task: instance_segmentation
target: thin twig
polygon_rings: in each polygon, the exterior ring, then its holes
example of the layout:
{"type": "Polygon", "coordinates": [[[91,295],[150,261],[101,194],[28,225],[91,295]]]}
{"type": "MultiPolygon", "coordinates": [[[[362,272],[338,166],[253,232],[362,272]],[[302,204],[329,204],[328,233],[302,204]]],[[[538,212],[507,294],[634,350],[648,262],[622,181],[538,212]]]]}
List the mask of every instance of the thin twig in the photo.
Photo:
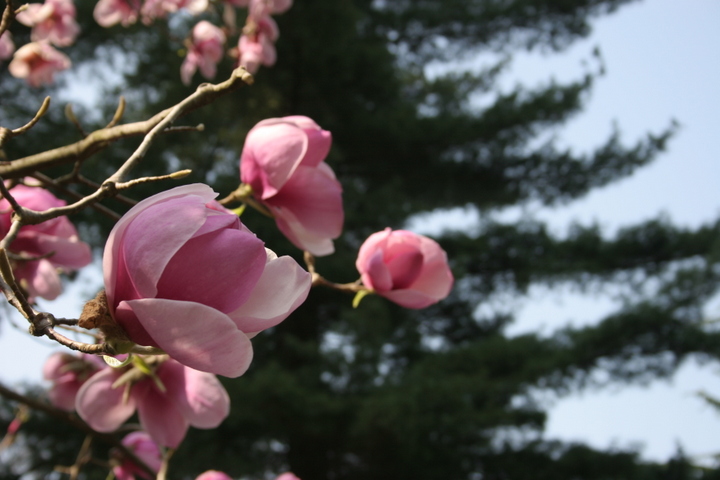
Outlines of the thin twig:
{"type": "MultiPolygon", "coordinates": [[[[198,87],[197,91],[175,106],[161,112],[147,120],[123,125],[119,125],[91,132],[87,137],[75,143],[22,158],[14,160],[8,164],[0,165],[0,176],[7,178],[19,178],[33,172],[50,166],[66,164],[85,159],[116,141],[123,138],[140,135],[147,135],[162,123],[166,127],[174,120],[191,112],[244,85],[249,85],[253,83],[253,77],[243,67],[238,67],[233,72],[229,80],[218,84],[204,84],[198,87]],[[170,116],[171,120],[165,122],[170,116]]],[[[130,162],[126,162],[122,171],[112,181],[120,181],[126,172],[132,168],[148,145],[144,142],[136,153],[130,162]]],[[[155,131],[153,138],[159,132],[155,131]]]]}
{"type": "Polygon", "coordinates": [[[14,277],[10,263],[4,248],[0,248],[0,273],[2,280],[0,287],[7,299],[24,317],[30,321],[36,317],[37,313],[28,302],[23,291],[21,290],[14,277]]]}
{"type": "Polygon", "coordinates": [[[115,126],[121,119],[124,113],[126,105],[125,97],[120,96],[118,106],[112,119],[105,128],[110,128],[115,126]]]}
{"type": "Polygon", "coordinates": [[[87,137],[87,135],[79,121],[75,115],[73,109],[72,104],[68,103],[65,108],[65,114],[68,119],[79,131],[83,138],[87,137]]]}
{"type": "MultiPolygon", "coordinates": [[[[6,6],[3,12],[2,17],[0,17],[0,36],[6,31],[10,24],[10,23],[14,17],[14,11],[11,0],[6,0],[6,6]]],[[[2,143],[0,140],[0,146],[2,143]]]]}
{"type": "MultiPolygon", "coordinates": [[[[82,199],[84,196],[63,186],[56,180],[54,180],[47,176],[39,172],[34,172],[31,176],[47,186],[50,186],[60,191],[66,195],[70,196],[76,199],[82,199]]],[[[90,207],[116,221],[120,219],[121,215],[99,203],[95,203],[90,207]]]]}
{"type": "MultiPolygon", "coordinates": [[[[6,128],[0,128],[0,146],[2,146],[7,139],[24,133],[34,126],[47,111],[50,104],[50,97],[45,97],[41,106],[33,118],[25,125],[16,129],[11,130],[6,128]]],[[[0,27],[0,36],[3,30],[0,27]]],[[[5,16],[3,13],[3,20],[5,16]]],[[[8,7],[10,4],[8,1],[8,7]]],[[[7,13],[7,6],[6,11],[7,13]]]]}
{"type": "Polygon", "coordinates": [[[368,290],[368,288],[363,285],[361,279],[350,283],[340,284],[328,281],[318,273],[315,268],[315,258],[309,251],[304,251],[304,258],[308,271],[311,275],[313,287],[318,286],[323,286],[344,292],[355,293],[368,290]]]}
{"type": "Polygon", "coordinates": [[[0,395],[10,400],[14,400],[31,408],[31,409],[43,412],[53,417],[61,420],[79,430],[92,435],[97,439],[106,444],[119,450],[145,472],[154,477],[155,472],[151,469],[136,455],[112,435],[100,433],[95,431],[74,415],[59,409],[41,401],[27,397],[12,390],[0,384],[0,395]]]}
{"type": "MultiPolygon", "coordinates": [[[[98,189],[102,185],[93,181],[81,175],[77,175],[77,180],[78,182],[90,187],[98,189]]],[[[137,201],[125,196],[120,194],[116,194],[113,198],[117,200],[130,206],[134,206],[138,203],[137,201]]]]}
{"type": "Polygon", "coordinates": [[[237,189],[229,194],[229,195],[218,201],[221,205],[226,206],[235,202],[242,202],[242,203],[250,206],[262,214],[270,218],[274,218],[274,215],[265,205],[258,201],[252,196],[253,191],[249,184],[242,183],[237,189]]]}

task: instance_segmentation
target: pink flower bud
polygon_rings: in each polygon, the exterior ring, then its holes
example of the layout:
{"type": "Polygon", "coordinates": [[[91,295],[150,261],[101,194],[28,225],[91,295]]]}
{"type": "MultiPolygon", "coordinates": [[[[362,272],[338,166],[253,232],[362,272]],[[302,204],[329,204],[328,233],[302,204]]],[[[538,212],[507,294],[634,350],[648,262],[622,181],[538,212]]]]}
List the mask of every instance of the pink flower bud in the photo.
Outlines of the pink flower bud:
{"type": "Polygon", "coordinates": [[[22,78],[26,80],[30,86],[37,87],[44,84],[49,86],[54,80],[54,74],[56,72],[68,69],[71,65],[70,59],[64,54],[60,52],[45,42],[34,42],[25,45],[16,51],[8,67],[10,74],[17,78],[22,78]]]}
{"type": "MultiPolygon", "coordinates": [[[[132,452],[148,467],[152,470],[157,473],[160,469],[162,465],[162,456],[158,446],[146,432],[140,431],[136,431],[131,433],[124,437],[121,443],[132,452]]],[[[131,460],[123,456],[120,465],[113,467],[113,473],[117,480],[135,480],[135,475],[145,479],[152,479],[146,472],[131,460]]]]}
{"type": "Polygon", "coordinates": [[[0,60],[5,60],[12,57],[13,53],[15,50],[15,46],[12,40],[12,36],[9,31],[5,31],[0,37],[0,60]]]}
{"type": "Polygon", "coordinates": [[[259,18],[267,15],[284,13],[286,11],[292,6],[293,0],[250,0],[249,5],[250,15],[259,18]]]}
{"type": "Polygon", "coordinates": [[[75,19],[76,15],[76,10],[72,0],[46,0],[44,4],[30,3],[25,10],[17,14],[16,18],[21,23],[32,28],[31,37],[32,42],[47,41],[57,46],[63,47],[71,45],[79,34],[80,28],[75,19]]]}
{"type": "MultiPolygon", "coordinates": [[[[36,225],[24,225],[10,246],[10,250],[29,259],[15,262],[14,271],[16,278],[27,290],[31,298],[36,296],[51,300],[57,297],[62,291],[61,281],[57,272],[58,268],[69,272],[87,265],[91,262],[92,258],[90,247],[79,239],[76,229],[66,216],[61,216],[36,225]]],[[[64,201],[58,199],[48,191],[42,188],[17,185],[9,191],[21,206],[38,211],[66,205],[64,201]]],[[[12,209],[7,199],[0,199],[0,237],[4,237],[10,228],[12,209]]]]}
{"type": "Polygon", "coordinates": [[[145,0],[141,8],[142,20],[146,25],[150,24],[156,19],[161,18],[165,18],[169,13],[173,13],[180,10],[185,10],[193,15],[197,15],[207,10],[209,4],[209,0],[145,0]]]}
{"type": "Polygon", "coordinates": [[[196,478],[196,480],[233,480],[225,473],[213,470],[211,470],[203,473],[196,478]]]}
{"type": "Polygon", "coordinates": [[[157,378],[146,376],[130,384],[120,385],[115,384],[126,370],[122,369],[107,368],[93,375],[79,390],[76,401],[76,412],[95,430],[101,432],[111,432],[119,428],[137,410],[141,425],[157,444],[174,448],[180,444],[190,425],[197,428],[208,429],[217,427],[229,414],[229,399],[228,394],[214,375],[186,367],[174,360],[168,359],[158,366],[154,373],[157,378]]]}
{"type": "Polygon", "coordinates": [[[252,187],[254,195],[271,210],[281,231],[294,245],[317,256],[328,255],[334,251],[333,240],[341,234],[344,217],[342,202],[342,188],[331,169],[324,161],[329,151],[332,139],[330,132],[322,129],[310,118],[301,116],[291,116],[261,121],[248,133],[240,160],[241,180],[252,187]]]}
{"type": "Polygon", "coordinates": [[[359,251],[356,266],[361,275],[364,285],[372,289],[378,294],[404,307],[416,309],[427,307],[447,297],[452,287],[454,279],[449,267],[446,252],[433,240],[421,235],[402,230],[393,231],[388,228],[383,231],[373,234],[364,242],[359,251]]]}
{"type": "Polygon", "coordinates": [[[102,360],[98,357],[90,355],[77,356],[62,352],[58,352],[53,354],[48,358],[43,367],[43,379],[53,382],[48,394],[51,403],[56,407],[66,411],[74,411],[77,394],[82,385],[95,373],[104,367],[102,360]]]}
{"type": "Polygon", "coordinates": [[[222,59],[224,52],[225,35],[221,29],[207,21],[204,20],[197,23],[193,29],[191,37],[191,45],[181,67],[181,79],[184,84],[188,85],[198,67],[202,75],[207,79],[211,79],[215,76],[217,63],[222,59]]]}
{"type": "Polygon", "coordinates": [[[248,22],[248,27],[250,32],[241,36],[238,44],[239,64],[244,67],[252,74],[256,73],[260,64],[268,67],[275,64],[277,57],[275,46],[274,44],[277,40],[279,36],[279,31],[276,23],[268,14],[257,18],[249,17],[248,22]]]}
{"type": "Polygon", "coordinates": [[[215,193],[207,185],[195,184],[175,188],[144,200],[131,209],[114,227],[106,244],[103,262],[104,278],[110,313],[132,341],[141,345],[158,347],[183,364],[199,370],[234,377],[242,375],[248,367],[252,357],[251,336],[282,321],[306,299],[311,285],[311,277],[290,257],[278,257],[241,223],[236,215],[214,202],[215,193]]]}
{"type": "Polygon", "coordinates": [[[107,28],[119,23],[125,27],[135,23],[138,18],[140,10],[140,4],[139,0],[99,0],[94,9],[93,16],[97,23],[103,27],[107,28]]]}
{"type": "Polygon", "coordinates": [[[275,479],[278,480],[302,480],[291,472],[287,472],[280,475],[275,479]]]}

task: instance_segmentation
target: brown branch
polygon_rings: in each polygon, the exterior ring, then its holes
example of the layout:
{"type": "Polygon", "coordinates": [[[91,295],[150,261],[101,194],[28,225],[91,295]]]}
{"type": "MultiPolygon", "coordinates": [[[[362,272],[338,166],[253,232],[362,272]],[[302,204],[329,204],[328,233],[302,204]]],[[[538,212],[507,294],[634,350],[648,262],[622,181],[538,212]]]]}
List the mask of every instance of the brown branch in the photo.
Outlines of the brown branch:
{"type": "Polygon", "coordinates": [[[119,122],[123,115],[125,110],[126,102],[124,97],[120,96],[117,108],[112,119],[105,128],[110,128],[115,126],[119,122]]]}
{"type": "Polygon", "coordinates": [[[142,157],[153,139],[174,121],[190,112],[195,110],[244,85],[252,85],[253,77],[242,67],[237,67],[227,81],[217,84],[201,84],[194,93],[178,104],[157,114],[148,120],[116,126],[91,132],[87,137],[75,143],[15,160],[0,166],[0,176],[7,178],[19,178],[40,169],[58,165],[62,165],[85,159],[119,139],[141,135],[147,136],[135,153],[112,178],[112,182],[121,181],[124,176],[142,157]]]}
{"type": "Polygon", "coordinates": [[[66,412],[41,401],[27,397],[12,390],[0,384],[0,395],[6,398],[20,403],[26,405],[31,409],[43,412],[70,425],[75,428],[90,435],[104,443],[117,449],[139,466],[143,471],[154,477],[156,473],[151,469],[136,455],[121,443],[117,438],[112,435],[97,432],[90,427],[80,419],[68,412],[66,412]]]}
{"type": "Polygon", "coordinates": [[[315,268],[315,258],[309,251],[304,251],[304,258],[308,271],[311,275],[313,287],[318,286],[323,286],[344,292],[355,293],[369,289],[363,285],[361,279],[351,283],[340,284],[328,281],[318,273],[315,268]]]}
{"type": "MultiPolygon", "coordinates": [[[[59,182],[39,172],[34,172],[31,176],[47,186],[54,188],[68,196],[70,196],[78,200],[84,197],[80,194],[62,186],[59,182]]],[[[92,208],[101,213],[116,221],[120,219],[121,215],[99,203],[91,204],[91,208],[92,208]]]]}
{"type": "MultiPolygon", "coordinates": [[[[14,17],[14,11],[11,0],[6,0],[6,6],[3,12],[2,17],[0,17],[0,36],[9,28],[10,23],[14,17]]],[[[0,140],[0,146],[2,143],[0,140]]]]}
{"type": "MultiPolygon", "coordinates": [[[[0,127],[0,146],[2,146],[7,139],[20,135],[24,133],[34,126],[47,111],[50,104],[50,97],[46,97],[41,106],[33,118],[25,125],[16,129],[11,130],[6,128],[0,127]]],[[[2,34],[2,30],[0,28],[0,35],[2,34]]]]}

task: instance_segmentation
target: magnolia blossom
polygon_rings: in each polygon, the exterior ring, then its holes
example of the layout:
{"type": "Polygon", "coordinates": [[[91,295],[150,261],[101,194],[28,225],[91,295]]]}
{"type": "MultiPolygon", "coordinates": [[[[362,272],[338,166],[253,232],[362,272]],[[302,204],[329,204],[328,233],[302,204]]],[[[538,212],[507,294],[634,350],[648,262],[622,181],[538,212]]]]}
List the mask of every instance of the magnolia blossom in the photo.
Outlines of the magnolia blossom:
{"type": "MultiPolygon", "coordinates": [[[[137,431],[131,433],[124,437],[121,443],[133,453],[148,467],[152,470],[157,473],[160,469],[162,465],[162,456],[158,446],[146,432],[142,431],[137,431]]],[[[135,480],[135,475],[150,480],[154,477],[150,476],[134,462],[126,457],[121,457],[119,465],[115,466],[113,470],[116,480],[135,480]]]]}
{"type": "MultiPolygon", "coordinates": [[[[14,266],[15,277],[28,292],[30,297],[40,297],[51,300],[57,297],[62,291],[61,281],[57,271],[58,267],[69,272],[87,265],[91,262],[92,258],[90,247],[79,239],[76,229],[66,216],[62,216],[34,225],[23,226],[9,248],[14,253],[25,258],[16,262],[14,266]]],[[[57,198],[45,189],[19,184],[11,189],[10,193],[21,206],[38,211],[64,206],[65,202],[57,198]]],[[[7,199],[0,199],[0,236],[4,237],[9,230],[11,223],[12,209],[7,199]]]]}
{"type": "Polygon", "coordinates": [[[443,299],[448,295],[452,287],[454,279],[449,267],[446,252],[432,239],[404,230],[393,231],[388,228],[383,231],[373,234],[364,242],[359,251],[356,266],[361,275],[364,284],[378,294],[404,307],[417,309],[426,307],[443,299]]]}
{"type": "Polygon", "coordinates": [[[214,470],[210,470],[203,473],[196,478],[196,480],[233,480],[228,475],[222,472],[214,470]]]}
{"type": "Polygon", "coordinates": [[[293,5],[293,0],[250,0],[244,3],[249,7],[250,15],[256,18],[272,14],[278,14],[283,13],[289,9],[293,5]]]}
{"type": "Polygon", "coordinates": [[[15,52],[13,59],[8,66],[9,73],[17,78],[24,78],[32,87],[37,87],[43,84],[50,85],[53,81],[55,72],[70,68],[71,63],[70,59],[64,54],[60,52],[45,42],[33,42],[23,46],[15,52]]]}
{"type": "Polygon", "coordinates": [[[228,394],[214,375],[189,368],[170,358],[155,367],[154,377],[147,375],[123,385],[120,377],[128,371],[124,369],[107,368],[93,375],[79,390],[76,401],[76,412],[95,430],[101,432],[113,432],[137,411],[141,424],[155,442],[161,445],[174,448],[180,444],[190,425],[207,430],[216,427],[229,415],[229,399],[228,394]]]}
{"type": "Polygon", "coordinates": [[[209,5],[209,0],[145,0],[141,8],[142,21],[147,25],[151,24],[154,19],[165,18],[169,13],[173,13],[180,10],[185,10],[193,15],[197,15],[207,10],[209,5]]]}
{"type": "Polygon", "coordinates": [[[181,67],[181,78],[183,83],[188,85],[197,69],[199,68],[202,75],[207,79],[211,79],[215,76],[217,63],[222,59],[224,51],[224,45],[226,38],[222,30],[208,21],[203,20],[196,24],[192,32],[188,53],[181,67]]]}
{"type": "Polygon", "coordinates": [[[85,355],[77,356],[62,352],[56,352],[48,358],[43,367],[43,378],[52,382],[48,395],[51,402],[56,407],[66,411],[74,411],[77,392],[88,378],[105,366],[99,357],[91,355],[85,355]]]}
{"type": "Polygon", "coordinates": [[[137,21],[140,11],[140,2],[137,0],[99,0],[94,9],[93,16],[97,23],[103,27],[107,28],[119,23],[126,28],[137,21]]]}
{"type": "Polygon", "coordinates": [[[342,203],[342,188],[331,169],[324,161],[329,151],[332,139],[330,132],[322,129],[310,118],[302,116],[290,116],[261,121],[248,133],[240,160],[241,180],[252,187],[253,194],[271,210],[281,231],[294,245],[317,256],[328,255],[335,251],[332,240],[340,235],[344,218],[342,203]]]}
{"type": "Polygon", "coordinates": [[[15,46],[12,40],[12,36],[9,31],[5,31],[0,37],[0,60],[5,60],[12,57],[13,53],[15,50],[15,46]]]}
{"type": "Polygon", "coordinates": [[[183,364],[196,369],[232,377],[240,376],[247,370],[252,357],[251,336],[282,321],[306,299],[311,285],[311,277],[290,257],[278,257],[241,223],[236,215],[222,207],[213,200],[217,194],[207,185],[193,184],[172,189],[144,200],[131,209],[114,227],[106,244],[103,262],[105,286],[110,313],[132,341],[141,345],[158,347],[183,364]]]}
{"type": "MultiPolygon", "coordinates": [[[[233,480],[226,473],[213,470],[205,472],[196,478],[196,480],[233,480]]],[[[276,480],[301,480],[292,473],[288,472],[277,477],[276,480]]]]}
{"type": "Polygon", "coordinates": [[[17,20],[21,23],[32,28],[31,41],[48,41],[58,46],[63,47],[71,45],[79,33],[80,29],[75,19],[76,15],[76,10],[72,0],[45,0],[45,4],[32,3],[28,4],[26,9],[16,15],[17,20]]]}
{"type": "Polygon", "coordinates": [[[275,64],[277,55],[274,43],[276,42],[279,36],[279,31],[276,22],[268,15],[264,15],[256,18],[252,16],[248,18],[248,23],[243,31],[245,32],[239,39],[238,48],[239,64],[244,67],[252,74],[256,73],[260,65],[271,66],[275,64]]]}
{"type": "Polygon", "coordinates": [[[290,472],[287,472],[280,475],[275,479],[278,480],[301,480],[301,479],[297,477],[297,476],[290,472]]]}

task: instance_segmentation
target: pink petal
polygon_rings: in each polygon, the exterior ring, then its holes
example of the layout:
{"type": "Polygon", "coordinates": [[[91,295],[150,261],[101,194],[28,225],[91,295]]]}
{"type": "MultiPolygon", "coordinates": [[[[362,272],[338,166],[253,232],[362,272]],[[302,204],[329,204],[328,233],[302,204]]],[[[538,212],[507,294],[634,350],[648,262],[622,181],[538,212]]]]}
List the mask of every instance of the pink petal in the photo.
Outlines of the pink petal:
{"type": "Polygon", "coordinates": [[[67,375],[67,372],[63,371],[65,366],[70,362],[77,360],[77,357],[64,352],[56,352],[51,355],[48,358],[45,362],[42,370],[44,379],[49,380],[57,379],[67,375]]]}
{"type": "Polygon", "coordinates": [[[371,259],[376,253],[377,251],[382,249],[387,242],[392,231],[389,227],[384,230],[373,234],[364,241],[359,250],[356,265],[357,270],[362,274],[368,270],[371,259]]]}
{"type": "Polygon", "coordinates": [[[265,202],[272,207],[279,228],[295,245],[316,255],[327,255],[334,251],[331,240],[341,235],[344,216],[342,201],[342,188],[339,182],[323,169],[300,166],[278,194],[265,202]]]}
{"type": "Polygon", "coordinates": [[[361,276],[364,284],[378,292],[388,291],[392,289],[392,277],[384,261],[382,250],[377,250],[370,258],[368,262],[365,266],[361,276]]]}
{"type": "Polygon", "coordinates": [[[210,307],[192,302],[151,298],[125,302],[133,311],[149,334],[162,349],[179,362],[194,369],[231,377],[238,377],[246,371],[252,361],[252,347],[249,339],[228,316],[210,307]]]}
{"type": "Polygon", "coordinates": [[[213,470],[211,470],[203,473],[194,480],[232,480],[232,478],[225,474],[225,473],[213,470]]]}
{"type": "Polygon", "coordinates": [[[81,418],[95,430],[101,432],[112,432],[121,426],[134,412],[136,407],[135,401],[132,396],[123,402],[124,387],[113,389],[111,384],[124,372],[108,368],[95,374],[87,381],[83,385],[78,392],[76,400],[76,409],[81,418]]]}
{"type": "Polygon", "coordinates": [[[230,409],[230,400],[228,394],[215,375],[186,367],[171,359],[161,365],[157,373],[167,390],[167,395],[175,402],[176,406],[188,422],[194,427],[207,429],[217,427],[228,416],[230,409]]]}
{"type": "Polygon", "coordinates": [[[29,251],[22,247],[30,242],[34,254],[43,255],[53,252],[55,253],[47,259],[53,264],[58,267],[64,267],[68,269],[77,269],[88,265],[92,260],[92,254],[89,245],[78,240],[77,237],[70,239],[38,232],[28,232],[26,233],[21,231],[17,239],[12,246],[21,251],[29,251]]]}
{"type": "MultiPolygon", "coordinates": [[[[190,195],[199,197],[198,201],[204,205],[214,199],[217,195],[209,186],[202,184],[192,184],[174,188],[153,196],[140,202],[131,209],[120,219],[111,232],[106,243],[103,259],[103,265],[104,281],[109,304],[114,305],[114,294],[118,277],[117,266],[122,262],[120,248],[127,228],[135,218],[151,206],[165,202],[176,197],[182,197],[190,195]]],[[[202,226],[203,222],[199,222],[196,229],[202,226]]],[[[160,271],[155,275],[159,278],[162,272],[160,271]]],[[[182,243],[180,243],[175,250],[179,249],[182,243]]]]}
{"type": "Polygon", "coordinates": [[[55,268],[49,260],[45,259],[35,261],[29,261],[19,264],[14,271],[15,275],[18,279],[28,281],[27,288],[31,297],[40,297],[49,300],[53,300],[59,296],[62,291],[62,286],[60,278],[55,268]]]}
{"type": "MultiPolygon", "coordinates": [[[[253,288],[262,274],[266,261],[266,257],[263,242],[254,235],[240,230],[227,229],[216,231],[188,240],[165,267],[161,277],[157,284],[157,298],[201,303],[225,313],[235,310],[247,300],[253,288]],[[225,285],[219,286],[217,281],[225,281],[225,285]]],[[[236,219],[236,215],[222,215],[236,219]]]]}
{"type": "Polygon", "coordinates": [[[173,400],[166,394],[159,391],[150,378],[138,382],[133,386],[131,395],[136,399],[139,419],[141,424],[155,442],[160,445],[172,448],[177,448],[184,438],[189,426],[187,422],[173,400]]]}
{"type": "Polygon", "coordinates": [[[242,181],[249,184],[255,189],[261,188],[263,199],[273,196],[283,187],[303,159],[308,145],[307,135],[299,128],[289,123],[279,123],[272,125],[254,127],[247,135],[241,158],[241,175],[242,181]]]}
{"type": "Polygon", "coordinates": [[[73,411],[75,408],[76,399],[78,392],[81,387],[81,383],[74,378],[71,379],[56,381],[48,391],[48,396],[52,404],[58,408],[67,411],[73,411]]]}
{"type": "Polygon", "coordinates": [[[278,258],[276,254],[267,248],[268,261],[262,276],[255,287],[249,300],[238,309],[230,314],[240,330],[247,333],[255,333],[276,325],[286,318],[305,301],[311,287],[311,275],[301,268],[291,257],[285,256],[278,258]]]}

